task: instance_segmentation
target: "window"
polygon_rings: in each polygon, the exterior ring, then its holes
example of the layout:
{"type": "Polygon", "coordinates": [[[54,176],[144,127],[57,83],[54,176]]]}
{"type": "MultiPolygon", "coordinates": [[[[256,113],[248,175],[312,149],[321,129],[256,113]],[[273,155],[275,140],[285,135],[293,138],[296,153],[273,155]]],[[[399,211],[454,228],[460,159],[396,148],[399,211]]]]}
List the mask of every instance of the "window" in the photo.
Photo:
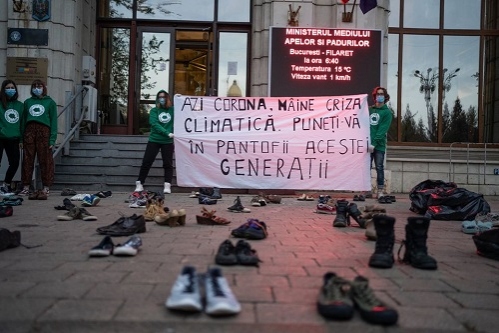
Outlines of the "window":
{"type": "Polygon", "coordinates": [[[250,22],[251,0],[218,0],[218,21],[227,22],[250,22]]]}
{"type": "Polygon", "coordinates": [[[246,96],[247,68],[247,57],[248,51],[247,47],[248,41],[248,33],[222,32],[220,34],[219,48],[220,52],[218,67],[218,96],[230,96],[237,97],[246,96]]]}
{"type": "Polygon", "coordinates": [[[177,1],[155,0],[144,0],[137,3],[137,19],[144,19],[169,20],[175,21],[179,20],[183,21],[187,20],[192,21],[214,21],[214,10],[215,0],[187,0],[177,1]]]}

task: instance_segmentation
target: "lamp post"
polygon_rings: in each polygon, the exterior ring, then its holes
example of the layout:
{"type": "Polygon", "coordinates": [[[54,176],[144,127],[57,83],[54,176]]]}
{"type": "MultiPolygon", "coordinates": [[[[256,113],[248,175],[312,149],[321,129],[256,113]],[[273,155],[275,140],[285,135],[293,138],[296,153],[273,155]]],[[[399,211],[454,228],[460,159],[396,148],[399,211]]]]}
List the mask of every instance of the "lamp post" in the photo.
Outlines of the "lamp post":
{"type": "Polygon", "coordinates": [[[451,88],[451,80],[458,75],[456,73],[460,71],[460,68],[458,68],[449,73],[447,68],[444,68],[443,70],[444,76],[442,86],[442,100],[445,99],[445,95],[451,88]]]}

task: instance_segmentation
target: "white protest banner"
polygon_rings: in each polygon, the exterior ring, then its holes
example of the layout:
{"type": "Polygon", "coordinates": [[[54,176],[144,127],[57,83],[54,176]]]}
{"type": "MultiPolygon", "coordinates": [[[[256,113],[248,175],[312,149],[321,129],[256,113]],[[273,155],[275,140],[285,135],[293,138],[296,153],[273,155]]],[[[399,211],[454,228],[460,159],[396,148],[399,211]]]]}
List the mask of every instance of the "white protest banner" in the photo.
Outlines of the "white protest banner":
{"type": "Polygon", "coordinates": [[[175,95],[174,134],[177,182],[179,186],[190,187],[208,186],[226,188],[267,189],[335,190],[364,191],[371,190],[369,142],[369,114],[366,94],[328,97],[250,97],[236,98],[175,95]]]}

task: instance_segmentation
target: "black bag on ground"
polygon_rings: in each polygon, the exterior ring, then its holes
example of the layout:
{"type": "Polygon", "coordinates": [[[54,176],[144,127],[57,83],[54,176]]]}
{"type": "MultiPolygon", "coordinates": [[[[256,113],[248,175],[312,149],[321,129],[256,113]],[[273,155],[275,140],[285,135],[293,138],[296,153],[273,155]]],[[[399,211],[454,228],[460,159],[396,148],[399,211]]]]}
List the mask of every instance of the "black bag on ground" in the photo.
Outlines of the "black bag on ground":
{"type": "Polygon", "coordinates": [[[410,210],[431,219],[438,220],[473,220],[477,214],[483,215],[490,212],[490,207],[481,194],[470,191],[463,188],[458,188],[456,184],[442,181],[427,180],[415,186],[410,192],[411,206],[410,210]]]}

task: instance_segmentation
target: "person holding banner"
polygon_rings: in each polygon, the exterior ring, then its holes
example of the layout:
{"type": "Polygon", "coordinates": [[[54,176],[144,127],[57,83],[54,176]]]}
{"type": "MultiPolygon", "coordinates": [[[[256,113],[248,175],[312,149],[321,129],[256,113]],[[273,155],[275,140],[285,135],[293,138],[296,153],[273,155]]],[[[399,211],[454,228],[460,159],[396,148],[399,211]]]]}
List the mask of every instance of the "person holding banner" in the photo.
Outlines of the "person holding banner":
{"type": "Polygon", "coordinates": [[[372,96],[375,104],[369,107],[370,125],[370,134],[371,140],[369,148],[371,155],[371,166],[374,160],[377,177],[376,176],[377,188],[377,197],[379,202],[384,202],[384,162],[387,143],[387,133],[390,127],[393,117],[392,111],[388,107],[386,104],[390,98],[386,88],[377,86],[372,92],[372,96]]]}
{"type": "Polygon", "coordinates": [[[140,192],[144,191],[143,185],[153,163],[159,151],[161,150],[164,172],[164,188],[163,193],[167,194],[171,193],[171,183],[173,176],[173,155],[174,149],[173,138],[174,110],[172,101],[170,96],[165,90],[161,90],[157,93],[156,100],[156,106],[150,110],[149,117],[149,121],[151,128],[150,135],[143,158],[136,184],[135,192],[140,192]]]}

